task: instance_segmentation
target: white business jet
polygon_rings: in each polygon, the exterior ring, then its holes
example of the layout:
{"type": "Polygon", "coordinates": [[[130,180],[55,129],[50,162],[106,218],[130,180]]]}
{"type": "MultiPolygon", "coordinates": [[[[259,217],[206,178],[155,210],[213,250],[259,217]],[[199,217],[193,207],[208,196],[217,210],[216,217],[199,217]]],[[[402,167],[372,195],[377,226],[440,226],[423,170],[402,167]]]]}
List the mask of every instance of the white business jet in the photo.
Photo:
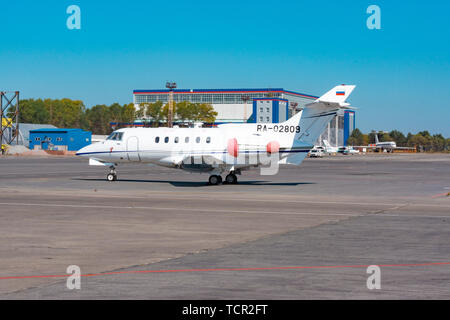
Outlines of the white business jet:
{"type": "Polygon", "coordinates": [[[225,182],[231,184],[237,183],[236,175],[253,167],[264,167],[282,164],[292,164],[299,165],[314,146],[315,142],[335,115],[345,109],[351,109],[346,100],[356,86],[350,85],[339,85],[312,103],[306,105],[304,109],[283,123],[227,124],[212,128],[125,128],[114,131],[104,142],[94,143],[79,150],[76,155],[89,158],[89,165],[109,166],[110,171],[107,177],[108,181],[117,181],[116,167],[120,164],[127,163],[152,164],[196,172],[209,173],[209,184],[214,185],[222,183],[222,174],[226,173],[225,182]]]}
{"type": "Polygon", "coordinates": [[[325,146],[325,150],[326,152],[331,154],[332,153],[337,153],[339,148],[340,147],[332,147],[330,143],[329,144],[328,140],[323,140],[324,146],[325,146]]]}
{"type": "Polygon", "coordinates": [[[375,143],[376,147],[381,149],[384,150],[391,151],[396,148],[397,148],[396,143],[395,141],[390,141],[380,142],[377,133],[375,133],[375,143]]]}

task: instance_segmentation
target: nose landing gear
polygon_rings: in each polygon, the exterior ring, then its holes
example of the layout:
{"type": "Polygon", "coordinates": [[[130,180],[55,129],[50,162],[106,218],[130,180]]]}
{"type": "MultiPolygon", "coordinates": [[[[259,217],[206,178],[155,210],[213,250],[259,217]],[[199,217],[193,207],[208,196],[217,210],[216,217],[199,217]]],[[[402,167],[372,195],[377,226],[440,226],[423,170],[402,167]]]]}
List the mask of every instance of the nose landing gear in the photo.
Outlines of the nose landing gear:
{"type": "Polygon", "coordinates": [[[113,181],[117,181],[117,174],[114,166],[111,166],[110,169],[110,173],[107,174],[107,180],[112,182],[113,181]]]}

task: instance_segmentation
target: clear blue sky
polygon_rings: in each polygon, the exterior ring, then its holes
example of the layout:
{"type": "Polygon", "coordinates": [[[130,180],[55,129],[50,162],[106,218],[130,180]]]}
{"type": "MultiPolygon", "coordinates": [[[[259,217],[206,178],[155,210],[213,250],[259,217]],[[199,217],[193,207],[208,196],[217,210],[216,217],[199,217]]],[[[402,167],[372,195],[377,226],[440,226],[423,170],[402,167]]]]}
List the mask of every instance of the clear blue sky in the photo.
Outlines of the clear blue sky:
{"type": "Polygon", "coordinates": [[[405,132],[425,130],[450,137],[450,0],[412,1],[395,0],[383,1],[267,1],[263,0],[191,1],[100,1],[90,0],[24,1],[3,1],[0,10],[0,90],[21,90],[21,98],[69,98],[83,100],[87,107],[97,104],[124,103],[132,102],[132,89],[162,88],[167,80],[174,80],[183,88],[281,87],[318,96],[340,83],[358,85],[349,101],[358,108],[357,126],[366,132],[372,129],[383,130],[399,129],[405,132]],[[81,30],[68,30],[66,9],[71,3],[81,7],[81,30]],[[374,3],[381,8],[381,30],[368,30],[366,8],[374,3]]]}

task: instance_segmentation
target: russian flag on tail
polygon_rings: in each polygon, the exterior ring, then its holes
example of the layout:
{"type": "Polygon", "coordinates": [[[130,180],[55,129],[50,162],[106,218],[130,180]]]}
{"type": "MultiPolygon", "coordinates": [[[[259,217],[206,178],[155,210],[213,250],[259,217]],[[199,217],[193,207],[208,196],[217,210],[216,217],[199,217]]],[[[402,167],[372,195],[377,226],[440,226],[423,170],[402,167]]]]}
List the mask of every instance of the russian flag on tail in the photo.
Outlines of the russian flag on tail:
{"type": "Polygon", "coordinates": [[[345,91],[336,91],[336,96],[345,96],[345,91]]]}

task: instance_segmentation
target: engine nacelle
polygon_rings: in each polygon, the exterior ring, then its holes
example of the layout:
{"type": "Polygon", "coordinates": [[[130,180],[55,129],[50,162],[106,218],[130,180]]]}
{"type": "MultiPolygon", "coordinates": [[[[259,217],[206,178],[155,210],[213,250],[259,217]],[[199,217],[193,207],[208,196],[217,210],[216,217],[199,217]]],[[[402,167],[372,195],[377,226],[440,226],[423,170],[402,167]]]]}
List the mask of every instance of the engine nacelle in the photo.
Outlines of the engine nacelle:
{"type": "Polygon", "coordinates": [[[236,138],[234,138],[228,140],[227,149],[228,153],[232,156],[236,158],[238,157],[239,149],[238,143],[236,138]]]}
{"type": "Polygon", "coordinates": [[[271,154],[276,153],[278,153],[280,148],[280,144],[276,141],[271,141],[273,142],[269,142],[266,147],[267,153],[271,154]]]}

